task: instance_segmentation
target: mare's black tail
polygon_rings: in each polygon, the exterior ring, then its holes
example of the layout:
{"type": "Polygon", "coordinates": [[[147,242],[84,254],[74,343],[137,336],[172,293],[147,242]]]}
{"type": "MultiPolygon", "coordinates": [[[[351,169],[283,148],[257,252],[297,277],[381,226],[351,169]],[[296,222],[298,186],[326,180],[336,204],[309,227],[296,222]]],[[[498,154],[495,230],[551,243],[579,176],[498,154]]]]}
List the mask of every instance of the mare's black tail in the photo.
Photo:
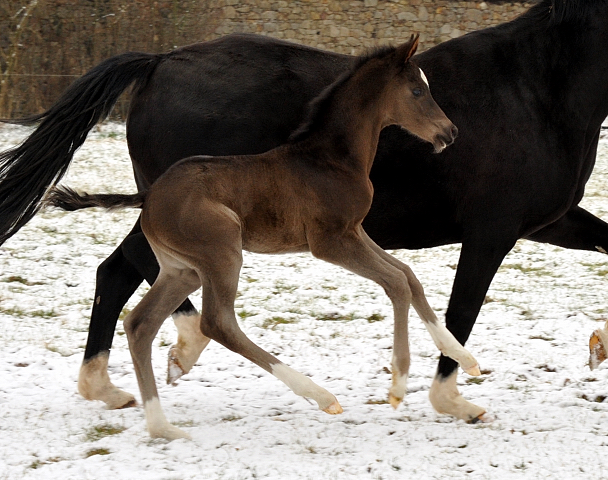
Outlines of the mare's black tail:
{"type": "Polygon", "coordinates": [[[55,187],[48,192],[42,203],[43,207],[56,207],[68,211],[74,211],[86,208],[95,207],[99,207],[111,210],[127,208],[142,208],[145,198],[147,192],[140,192],[132,195],[118,194],[95,194],[79,193],[67,187],[55,187]]]}
{"type": "Polygon", "coordinates": [[[36,214],[47,189],[58,182],[66,172],[76,150],[82,145],[91,129],[107,116],[123,91],[135,81],[141,82],[148,78],[161,59],[162,55],[139,53],[125,53],[111,58],[99,64],[73,83],[55,104],[46,112],[21,119],[3,121],[18,124],[31,124],[40,122],[39,126],[21,145],[0,154],[0,246],[36,214]]]}

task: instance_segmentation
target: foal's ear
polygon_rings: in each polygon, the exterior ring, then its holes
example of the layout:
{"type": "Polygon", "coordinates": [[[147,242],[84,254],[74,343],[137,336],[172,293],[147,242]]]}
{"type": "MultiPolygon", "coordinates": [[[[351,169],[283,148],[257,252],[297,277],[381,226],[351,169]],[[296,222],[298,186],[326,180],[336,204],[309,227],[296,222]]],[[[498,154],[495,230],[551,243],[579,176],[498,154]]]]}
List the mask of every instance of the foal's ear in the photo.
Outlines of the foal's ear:
{"type": "Polygon", "coordinates": [[[417,49],[419,42],[419,34],[414,34],[416,35],[411,35],[410,40],[399,47],[399,56],[402,56],[403,60],[403,63],[406,63],[415,53],[417,49]]]}

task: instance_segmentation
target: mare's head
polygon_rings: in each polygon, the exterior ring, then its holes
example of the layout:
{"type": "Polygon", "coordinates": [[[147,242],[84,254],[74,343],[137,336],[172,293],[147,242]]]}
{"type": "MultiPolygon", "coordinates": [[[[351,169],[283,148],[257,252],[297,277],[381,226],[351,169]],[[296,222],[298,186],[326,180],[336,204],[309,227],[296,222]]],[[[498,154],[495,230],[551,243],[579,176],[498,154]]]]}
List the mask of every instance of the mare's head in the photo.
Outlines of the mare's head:
{"type": "Polygon", "coordinates": [[[428,81],[422,71],[411,59],[418,47],[419,37],[413,35],[409,41],[397,47],[392,54],[385,58],[390,64],[386,66],[394,72],[388,86],[388,100],[387,104],[389,124],[397,124],[414,135],[432,144],[437,154],[454,142],[458,132],[456,126],[449,120],[433,98],[430,92],[428,81]]]}

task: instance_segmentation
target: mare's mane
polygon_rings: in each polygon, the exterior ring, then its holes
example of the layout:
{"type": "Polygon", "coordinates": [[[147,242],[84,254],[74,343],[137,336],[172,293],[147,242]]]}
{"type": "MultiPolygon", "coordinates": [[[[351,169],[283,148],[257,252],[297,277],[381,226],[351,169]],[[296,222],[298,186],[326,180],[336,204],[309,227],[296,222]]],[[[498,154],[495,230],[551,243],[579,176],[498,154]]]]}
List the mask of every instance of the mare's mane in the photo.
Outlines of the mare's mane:
{"type": "Polygon", "coordinates": [[[364,65],[370,60],[387,56],[395,52],[397,47],[388,45],[374,48],[362,55],[356,58],[350,69],[338,77],[333,83],[328,86],[316,97],[307,105],[307,113],[304,120],[296,130],[289,136],[289,142],[294,143],[305,139],[316,130],[329,109],[333,95],[344,84],[364,65]]]}
{"type": "Polygon", "coordinates": [[[555,26],[570,23],[579,23],[587,18],[588,15],[592,12],[591,8],[603,3],[608,3],[607,0],[540,0],[527,11],[522,17],[529,17],[541,21],[548,21],[548,26],[555,26]]]}

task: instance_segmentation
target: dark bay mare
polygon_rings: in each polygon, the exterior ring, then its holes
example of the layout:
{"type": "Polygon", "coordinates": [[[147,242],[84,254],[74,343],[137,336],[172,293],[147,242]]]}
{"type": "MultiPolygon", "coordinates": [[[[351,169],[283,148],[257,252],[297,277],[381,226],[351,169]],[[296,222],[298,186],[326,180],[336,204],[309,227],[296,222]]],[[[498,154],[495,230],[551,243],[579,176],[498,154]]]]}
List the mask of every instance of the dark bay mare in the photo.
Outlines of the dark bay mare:
{"type": "Polygon", "coordinates": [[[376,245],[365,233],[362,223],[372,203],[373,189],[369,179],[381,129],[396,124],[432,144],[437,153],[453,142],[457,130],[435,103],[419,68],[410,59],[417,47],[419,37],[396,48],[387,46],[357,60],[352,70],[335,81],[313,101],[310,117],[285,144],[258,155],[209,157],[203,156],[188,157],[169,168],[148,190],[132,195],[80,195],[70,189],[52,189],[45,202],[71,211],[98,205],[107,208],[141,207],[141,227],[159,263],[161,269],[155,282],[124,322],[151,436],[172,439],[188,436],[168,422],[160,406],[151,363],[151,344],[161,325],[189,295],[202,286],[203,298],[200,326],[205,346],[212,339],[244,356],[280,379],[297,394],[315,400],[326,413],[337,414],[343,410],[333,395],[253,343],[238,327],[234,307],[244,249],[259,253],[282,253],[310,251],[314,256],[342,267],[382,285],[394,305],[395,331],[391,396],[398,404],[404,396],[410,362],[407,329],[409,307],[412,302],[442,352],[461,363],[464,369],[479,374],[476,361],[436,318],[413,271],[376,245]]]}
{"type": "MultiPolygon", "coordinates": [[[[434,98],[460,131],[457,142],[437,156],[430,147],[398,128],[388,127],[382,132],[371,177],[375,189],[374,200],[363,225],[370,237],[384,249],[422,248],[454,243],[463,243],[446,317],[447,327],[463,345],[469,337],[491,281],[506,254],[520,238],[591,251],[608,251],[608,224],[578,206],[595,161],[601,122],[608,116],[608,0],[541,0],[520,18],[446,42],[414,57],[432,84],[434,98]]],[[[129,53],[106,60],[77,81],[47,112],[28,119],[41,125],[22,145],[0,156],[0,243],[16,232],[35,212],[47,187],[60,178],[92,126],[105,117],[122,91],[136,82],[127,125],[127,136],[138,188],[146,188],[175,161],[194,154],[223,155],[261,153],[284,142],[301,121],[307,103],[353,64],[353,58],[264,37],[235,35],[157,55],[129,53]]],[[[78,388],[86,398],[101,399],[114,408],[132,404],[134,397],[112,386],[106,370],[114,329],[121,309],[143,279],[153,283],[159,270],[138,223],[119,247],[99,268],[88,340],[78,388]]],[[[442,356],[429,394],[435,409],[474,422],[484,410],[465,400],[457,391],[456,362],[442,356]]],[[[189,369],[202,349],[192,340],[184,340],[186,331],[196,335],[186,317],[177,318],[180,339],[172,353],[170,379],[189,369]]],[[[178,310],[187,315],[195,310],[187,301],[178,310]]]]}

